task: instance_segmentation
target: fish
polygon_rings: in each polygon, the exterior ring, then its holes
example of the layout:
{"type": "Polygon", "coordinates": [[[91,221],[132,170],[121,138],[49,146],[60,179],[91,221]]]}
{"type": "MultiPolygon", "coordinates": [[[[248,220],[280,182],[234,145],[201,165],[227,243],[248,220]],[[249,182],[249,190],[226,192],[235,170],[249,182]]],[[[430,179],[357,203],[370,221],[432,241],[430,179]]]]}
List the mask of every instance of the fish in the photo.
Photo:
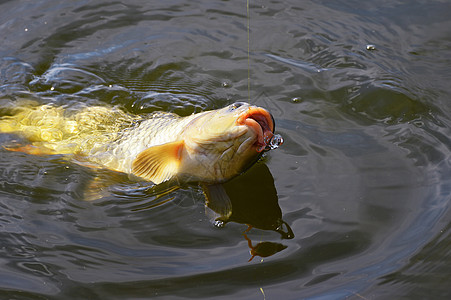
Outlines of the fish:
{"type": "Polygon", "coordinates": [[[274,118],[266,109],[243,102],[236,102],[222,108],[198,113],[182,117],[170,112],[156,112],[145,115],[133,115],[125,112],[118,107],[90,106],[80,103],[74,105],[58,106],[53,104],[35,105],[16,105],[0,118],[0,133],[14,133],[27,140],[28,144],[4,146],[6,150],[22,152],[35,155],[61,155],[70,156],[76,163],[95,168],[103,168],[128,174],[132,178],[151,182],[157,185],[170,180],[181,182],[198,182],[204,189],[207,199],[216,198],[223,208],[215,208],[222,213],[230,214],[230,202],[221,184],[241,174],[257,161],[263,152],[278,147],[283,141],[280,135],[274,134],[275,126],[274,118]]]}

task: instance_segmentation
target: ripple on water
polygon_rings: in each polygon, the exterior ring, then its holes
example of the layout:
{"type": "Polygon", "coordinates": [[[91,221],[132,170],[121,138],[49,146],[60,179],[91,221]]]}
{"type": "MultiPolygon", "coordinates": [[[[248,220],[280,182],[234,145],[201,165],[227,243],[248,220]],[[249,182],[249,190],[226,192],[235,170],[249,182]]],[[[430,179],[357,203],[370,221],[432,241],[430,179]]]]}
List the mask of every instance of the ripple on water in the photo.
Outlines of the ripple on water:
{"type": "MultiPolygon", "coordinates": [[[[277,232],[255,228],[247,233],[251,246],[242,234],[247,216],[238,215],[223,228],[214,228],[204,210],[204,196],[198,186],[185,186],[177,190],[148,186],[103,171],[87,169],[57,157],[32,156],[0,150],[0,288],[0,298],[72,298],[76,296],[93,299],[167,297],[243,298],[302,297],[343,298],[347,297],[448,298],[449,261],[450,129],[449,5],[446,1],[372,2],[304,2],[288,0],[249,4],[251,102],[268,108],[275,117],[277,131],[284,139],[284,144],[261,159],[272,175],[266,181],[262,169],[252,167],[255,193],[247,181],[230,183],[241,204],[252,197],[252,203],[245,211],[263,213],[261,199],[273,199],[270,218],[281,217],[293,228],[295,238],[281,240],[277,232]],[[112,183],[96,201],[82,201],[93,178],[112,183]],[[250,259],[249,251],[267,243],[284,249],[270,257],[250,259]],[[268,186],[276,196],[269,198],[268,186]]],[[[2,1],[0,12],[2,45],[0,52],[0,111],[3,115],[15,108],[15,101],[29,100],[72,107],[95,104],[120,106],[129,112],[140,114],[162,109],[184,115],[248,99],[247,17],[245,3],[232,5],[227,1],[98,2],[45,0],[32,2],[2,1]]],[[[0,135],[0,144],[21,141],[16,135],[0,135]]]]}

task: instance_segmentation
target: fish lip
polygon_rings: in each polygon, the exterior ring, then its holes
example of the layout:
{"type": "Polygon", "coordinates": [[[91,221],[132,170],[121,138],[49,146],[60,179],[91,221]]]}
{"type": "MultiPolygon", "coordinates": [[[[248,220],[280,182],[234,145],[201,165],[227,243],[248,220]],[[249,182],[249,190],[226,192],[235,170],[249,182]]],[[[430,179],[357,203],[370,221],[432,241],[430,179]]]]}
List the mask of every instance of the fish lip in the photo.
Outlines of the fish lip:
{"type": "Polygon", "coordinates": [[[257,152],[262,152],[266,147],[274,134],[274,124],[273,119],[271,115],[265,108],[251,106],[247,109],[241,114],[237,120],[237,124],[246,126],[255,132],[257,136],[256,140],[254,144],[255,148],[257,152]]]}

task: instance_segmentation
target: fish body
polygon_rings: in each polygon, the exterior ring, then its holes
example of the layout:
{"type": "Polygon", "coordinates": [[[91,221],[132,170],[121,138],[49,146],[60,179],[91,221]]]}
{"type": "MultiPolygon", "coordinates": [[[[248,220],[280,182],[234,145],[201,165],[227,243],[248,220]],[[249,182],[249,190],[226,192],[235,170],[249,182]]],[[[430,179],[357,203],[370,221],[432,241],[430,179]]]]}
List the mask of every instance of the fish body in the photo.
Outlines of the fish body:
{"type": "Polygon", "coordinates": [[[175,178],[186,181],[194,181],[210,184],[222,183],[240,174],[256,161],[262,152],[266,149],[274,131],[274,122],[269,112],[262,108],[239,102],[220,109],[203,112],[184,117],[170,113],[158,112],[145,116],[135,116],[126,113],[117,108],[110,108],[98,106],[62,107],[47,105],[17,108],[14,112],[0,118],[0,132],[14,132],[30,140],[30,145],[15,147],[8,147],[5,149],[35,154],[59,154],[72,155],[76,161],[82,164],[98,166],[129,174],[157,184],[175,178]]]}

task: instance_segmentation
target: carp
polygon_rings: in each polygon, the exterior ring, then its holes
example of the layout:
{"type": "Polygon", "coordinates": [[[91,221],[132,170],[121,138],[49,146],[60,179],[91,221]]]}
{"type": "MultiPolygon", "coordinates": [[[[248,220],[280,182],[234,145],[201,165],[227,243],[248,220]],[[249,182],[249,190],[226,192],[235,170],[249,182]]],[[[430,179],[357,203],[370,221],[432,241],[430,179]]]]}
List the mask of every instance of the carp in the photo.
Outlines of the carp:
{"type": "Polygon", "coordinates": [[[220,109],[202,112],[183,117],[168,112],[156,112],[142,116],[128,114],[115,107],[77,105],[64,107],[49,104],[43,105],[28,105],[15,107],[11,113],[0,117],[0,133],[14,133],[26,139],[29,144],[3,148],[38,155],[71,155],[75,162],[93,167],[106,168],[158,184],[174,179],[185,182],[197,182],[203,185],[207,198],[224,198],[222,202],[229,202],[220,184],[231,179],[240,174],[256,162],[264,151],[275,148],[283,142],[282,138],[274,133],[275,126],[273,117],[266,109],[243,102],[237,102],[220,109]]]}

